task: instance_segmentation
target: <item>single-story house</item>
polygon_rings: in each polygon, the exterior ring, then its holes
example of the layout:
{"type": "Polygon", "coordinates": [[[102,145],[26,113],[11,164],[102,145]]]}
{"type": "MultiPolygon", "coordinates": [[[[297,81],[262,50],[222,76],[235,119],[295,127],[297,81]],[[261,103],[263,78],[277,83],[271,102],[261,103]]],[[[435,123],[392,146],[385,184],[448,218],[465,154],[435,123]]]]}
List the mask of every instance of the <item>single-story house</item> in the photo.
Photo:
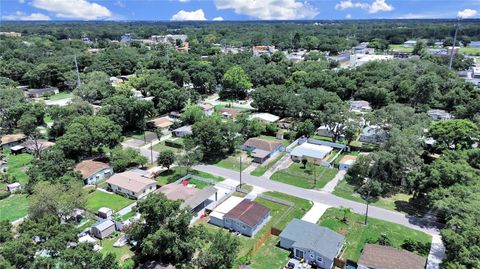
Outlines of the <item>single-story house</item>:
{"type": "Polygon", "coordinates": [[[36,141],[30,139],[25,142],[21,144],[25,147],[25,152],[32,154],[36,153],[38,149],[39,152],[43,152],[47,150],[51,147],[55,145],[55,142],[53,142],[43,139],[39,139],[36,141]]]}
{"type": "Polygon", "coordinates": [[[20,183],[16,182],[15,183],[7,184],[7,190],[11,193],[15,193],[15,192],[20,190],[22,189],[22,185],[20,183]]]}
{"type": "Polygon", "coordinates": [[[281,118],[277,123],[277,126],[282,129],[289,130],[294,130],[297,122],[299,121],[295,118],[291,117],[281,118]]]}
{"type": "Polygon", "coordinates": [[[214,112],[214,106],[212,104],[208,103],[203,103],[199,105],[202,109],[205,115],[207,116],[211,116],[214,112]]]}
{"type": "Polygon", "coordinates": [[[100,217],[104,219],[111,219],[111,218],[113,214],[113,210],[109,208],[106,207],[102,207],[98,209],[97,214],[100,217]]]}
{"type": "Polygon", "coordinates": [[[371,111],[372,109],[369,102],[368,101],[360,100],[352,100],[348,102],[351,111],[357,111],[362,112],[367,111],[371,111]]]}
{"type": "Polygon", "coordinates": [[[161,187],[156,191],[159,193],[163,193],[167,199],[172,200],[182,200],[181,208],[190,207],[195,213],[199,212],[205,208],[210,203],[217,200],[217,190],[215,187],[211,186],[201,189],[176,183],[171,183],[161,187]]]}
{"type": "Polygon", "coordinates": [[[270,210],[269,208],[258,203],[250,200],[244,199],[223,216],[224,220],[224,227],[231,230],[238,232],[244,235],[252,237],[267,223],[270,218],[269,214],[270,210]]]}
{"type": "Polygon", "coordinates": [[[224,227],[225,223],[224,222],[224,215],[226,214],[236,206],[242,201],[244,200],[244,198],[236,196],[231,196],[213,210],[209,215],[209,222],[215,225],[220,227],[224,227]]]}
{"type": "Polygon", "coordinates": [[[318,127],[316,131],[319,136],[327,137],[331,137],[330,138],[334,136],[331,130],[328,129],[327,126],[323,125],[319,127],[318,127]]]}
{"type": "Polygon", "coordinates": [[[432,119],[433,120],[449,120],[454,118],[453,115],[444,110],[438,109],[430,109],[432,110],[428,110],[427,113],[432,119]]]}
{"type": "Polygon", "coordinates": [[[156,189],[156,181],[146,178],[136,173],[129,171],[121,173],[117,173],[112,176],[106,181],[109,187],[112,191],[126,195],[133,198],[139,199],[144,197],[156,189]]]}
{"type": "Polygon", "coordinates": [[[342,235],[325,227],[312,223],[298,219],[293,219],[279,235],[280,241],[280,247],[294,251],[293,252],[293,256],[298,259],[303,259],[310,264],[315,264],[319,267],[328,269],[333,268],[334,260],[339,254],[345,241],[345,237],[342,235]]]}
{"type": "Polygon", "coordinates": [[[240,112],[241,114],[241,110],[240,109],[232,108],[223,108],[219,111],[221,115],[221,116],[227,118],[235,119],[240,112]]]}
{"type": "Polygon", "coordinates": [[[253,161],[257,163],[262,163],[266,161],[266,160],[274,155],[282,149],[282,144],[279,142],[267,140],[259,138],[250,138],[242,145],[242,150],[248,151],[252,152],[253,161]]]}
{"type": "Polygon", "coordinates": [[[340,160],[339,165],[339,169],[342,170],[347,170],[351,168],[357,159],[357,157],[355,156],[350,155],[346,155],[340,160]]]}
{"type": "Polygon", "coordinates": [[[358,269],[406,269],[404,268],[413,269],[424,269],[426,265],[426,259],[414,253],[404,250],[394,248],[389,246],[385,246],[374,244],[366,244],[363,249],[359,260],[358,261],[358,269]]]}
{"type": "Polygon", "coordinates": [[[48,93],[54,94],[58,94],[59,93],[59,89],[56,87],[45,87],[47,88],[33,89],[28,89],[26,92],[26,96],[30,98],[39,98],[43,96],[48,93]]]}
{"type": "Polygon", "coordinates": [[[174,122],[168,117],[160,117],[151,120],[147,122],[147,127],[151,129],[159,129],[163,131],[167,131],[168,130],[170,126],[172,126],[174,122]]]}
{"type": "Polygon", "coordinates": [[[361,135],[360,133],[359,141],[364,143],[379,144],[386,142],[388,138],[387,132],[379,126],[373,125],[372,126],[368,126],[363,129],[361,135]]]}
{"type": "Polygon", "coordinates": [[[91,160],[85,160],[78,163],[75,167],[75,171],[77,171],[81,174],[85,184],[88,185],[93,185],[98,181],[110,177],[113,173],[113,168],[108,164],[102,162],[91,160]]]}
{"type": "Polygon", "coordinates": [[[109,220],[104,220],[104,221],[96,223],[95,225],[91,227],[90,231],[92,235],[100,239],[104,239],[105,238],[112,234],[115,230],[115,225],[113,221],[109,220]]]}
{"type": "Polygon", "coordinates": [[[186,125],[181,127],[180,127],[176,129],[172,130],[172,135],[175,137],[181,137],[185,136],[192,135],[192,126],[190,125],[186,125]]]}
{"type": "Polygon", "coordinates": [[[317,164],[320,164],[325,158],[327,156],[333,151],[333,148],[329,146],[313,144],[313,143],[306,142],[294,148],[290,153],[291,159],[294,161],[301,161],[305,159],[310,162],[317,164]]]}
{"type": "Polygon", "coordinates": [[[24,134],[18,133],[20,134],[10,134],[4,135],[0,137],[0,147],[3,148],[10,148],[14,146],[18,145],[24,142],[27,138],[24,134]]]}
{"type": "Polygon", "coordinates": [[[274,123],[278,121],[280,118],[281,117],[268,113],[253,113],[249,118],[250,120],[255,119],[257,119],[266,124],[274,123]]]}

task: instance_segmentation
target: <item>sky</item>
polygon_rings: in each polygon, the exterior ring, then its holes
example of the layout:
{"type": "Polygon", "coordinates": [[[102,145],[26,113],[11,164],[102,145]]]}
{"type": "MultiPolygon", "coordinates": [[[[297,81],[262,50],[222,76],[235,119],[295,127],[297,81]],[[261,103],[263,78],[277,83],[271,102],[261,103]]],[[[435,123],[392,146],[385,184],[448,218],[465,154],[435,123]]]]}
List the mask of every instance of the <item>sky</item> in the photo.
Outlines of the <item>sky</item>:
{"type": "Polygon", "coordinates": [[[443,18],[480,18],[480,0],[0,0],[0,15],[1,21],[80,20],[108,20],[131,21],[139,20],[158,21],[181,21],[196,20],[200,21],[245,20],[319,20],[380,19],[420,19],[443,18]]]}

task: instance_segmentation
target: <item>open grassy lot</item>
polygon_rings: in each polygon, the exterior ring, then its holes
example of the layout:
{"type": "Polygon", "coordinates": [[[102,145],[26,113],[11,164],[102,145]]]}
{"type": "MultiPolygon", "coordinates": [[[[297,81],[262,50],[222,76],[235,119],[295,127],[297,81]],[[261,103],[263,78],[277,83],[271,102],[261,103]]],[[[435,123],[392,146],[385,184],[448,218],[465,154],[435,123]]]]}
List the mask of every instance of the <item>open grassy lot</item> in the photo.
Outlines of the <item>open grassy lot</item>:
{"type": "Polygon", "coordinates": [[[135,202],[134,201],[125,197],[115,194],[111,194],[96,190],[96,191],[88,194],[87,197],[86,207],[90,212],[95,213],[97,212],[99,208],[104,207],[110,208],[116,212],[125,207],[135,202]]]}
{"type": "Polygon", "coordinates": [[[104,254],[111,253],[115,255],[120,263],[121,264],[127,259],[134,256],[134,252],[130,250],[130,245],[126,245],[122,247],[118,248],[113,246],[113,244],[122,236],[115,236],[117,237],[106,239],[101,241],[101,245],[103,249],[100,252],[104,254]]]}
{"type": "Polygon", "coordinates": [[[330,180],[332,180],[338,171],[337,169],[328,168],[316,165],[308,165],[304,169],[303,164],[299,163],[292,163],[287,169],[283,169],[276,172],[271,176],[271,179],[284,183],[292,185],[303,188],[311,189],[320,188],[324,187],[330,180]],[[315,182],[315,173],[316,175],[316,185],[315,182]]]}
{"type": "Polygon", "coordinates": [[[277,246],[279,242],[279,238],[272,235],[265,241],[258,251],[253,254],[251,258],[251,264],[252,268],[260,269],[283,268],[288,261],[291,253],[289,250],[286,250],[277,246]]]}
{"type": "MultiPolygon", "coordinates": [[[[27,183],[29,178],[26,172],[31,161],[32,161],[33,157],[32,155],[25,153],[21,153],[23,154],[12,155],[14,154],[7,154],[6,161],[7,159],[8,168],[8,172],[7,172],[9,176],[13,177],[15,182],[18,182],[24,185],[27,183]]],[[[0,185],[0,187],[4,188],[6,186],[4,185],[0,185]]]]}
{"type": "Polygon", "coordinates": [[[165,145],[165,142],[161,141],[163,142],[158,143],[154,145],[153,146],[153,150],[158,152],[162,152],[168,150],[170,150],[176,154],[181,152],[183,150],[179,148],[176,148],[168,146],[165,145]]]}
{"type": "Polygon", "coordinates": [[[53,95],[48,98],[50,100],[59,100],[73,97],[73,93],[71,92],[60,92],[57,94],[53,95]]]}
{"type": "Polygon", "coordinates": [[[259,138],[270,141],[279,142],[285,147],[287,147],[291,142],[287,140],[283,139],[280,140],[273,136],[261,135],[259,138]]]}
{"type": "Polygon", "coordinates": [[[362,250],[367,240],[376,240],[383,234],[389,238],[394,247],[400,247],[404,240],[409,239],[426,244],[431,243],[431,236],[422,232],[404,227],[404,226],[373,218],[369,218],[367,225],[364,225],[364,216],[359,214],[351,213],[347,215],[347,221],[345,224],[342,220],[343,216],[341,209],[333,208],[329,208],[324,214],[319,221],[319,225],[327,227],[338,232],[346,237],[346,249],[342,257],[348,259],[355,261],[358,261],[362,250]]]}
{"type": "Polygon", "coordinates": [[[214,165],[224,168],[236,171],[240,171],[240,155],[242,159],[241,171],[242,169],[242,171],[248,167],[252,160],[252,158],[248,157],[246,153],[246,152],[241,151],[237,151],[236,153],[229,156],[219,161],[213,162],[214,165]]]}
{"type": "Polygon", "coordinates": [[[480,48],[470,47],[461,47],[459,50],[460,53],[465,53],[471,55],[480,55],[480,48]]]}
{"type": "Polygon", "coordinates": [[[411,53],[413,50],[413,48],[408,47],[404,47],[404,45],[402,44],[390,44],[389,47],[390,50],[399,51],[397,52],[406,53],[411,53]]]}
{"type": "Polygon", "coordinates": [[[265,164],[263,164],[259,165],[256,169],[251,172],[250,174],[254,176],[263,176],[265,172],[275,165],[281,158],[285,156],[285,153],[280,153],[272,160],[265,164]]]}
{"type": "Polygon", "coordinates": [[[28,208],[29,204],[28,200],[27,195],[23,194],[14,194],[4,199],[0,200],[0,222],[5,220],[12,221],[18,219],[27,215],[28,213],[28,208]]]}
{"type": "MultiPolygon", "coordinates": [[[[405,211],[404,207],[408,204],[409,200],[412,196],[407,194],[401,193],[396,194],[390,197],[380,197],[378,201],[372,203],[372,205],[383,208],[391,210],[401,211],[405,211]]],[[[345,180],[341,180],[338,184],[334,190],[333,194],[340,197],[350,200],[362,203],[366,203],[354,190],[354,186],[350,184],[345,180]]]]}
{"type": "MultiPolygon", "coordinates": [[[[174,167],[174,168],[162,172],[156,179],[158,184],[162,186],[170,183],[174,182],[187,174],[185,168],[178,167],[174,167]]],[[[214,180],[218,182],[225,180],[225,178],[218,176],[212,175],[212,174],[196,170],[191,170],[190,173],[197,176],[205,178],[214,180]]]]}
{"type": "MultiPolygon", "coordinates": [[[[277,192],[269,191],[271,192],[265,192],[264,194],[269,196],[293,203],[294,205],[287,214],[283,211],[283,217],[275,222],[272,223],[275,227],[281,229],[285,228],[290,221],[295,218],[301,218],[307,211],[311,209],[312,205],[310,201],[300,198],[277,192]]],[[[272,204],[268,205],[269,204],[263,204],[266,206],[271,208],[270,206],[278,208],[278,206],[274,206],[272,204]]],[[[274,203],[275,205],[279,205],[280,204],[274,203]]],[[[273,203],[273,202],[268,201],[269,203],[273,203]]],[[[258,201],[261,203],[264,201],[258,201]]]]}

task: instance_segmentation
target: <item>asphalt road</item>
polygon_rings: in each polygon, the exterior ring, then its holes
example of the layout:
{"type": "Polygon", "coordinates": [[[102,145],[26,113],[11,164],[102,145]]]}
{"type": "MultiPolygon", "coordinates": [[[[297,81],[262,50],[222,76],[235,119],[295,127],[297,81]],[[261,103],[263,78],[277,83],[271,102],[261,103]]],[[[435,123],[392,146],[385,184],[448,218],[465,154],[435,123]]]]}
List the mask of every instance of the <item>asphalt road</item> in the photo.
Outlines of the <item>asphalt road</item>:
{"type": "MultiPolygon", "coordinates": [[[[317,202],[332,207],[346,207],[351,208],[354,213],[365,214],[366,209],[366,205],[339,197],[324,191],[310,190],[286,184],[268,179],[269,178],[252,176],[242,172],[242,182],[251,185],[287,194],[317,202]]],[[[439,235],[440,224],[428,219],[411,216],[398,212],[372,206],[369,206],[369,217],[380,219],[399,224],[407,227],[425,232],[434,235],[439,235]]],[[[195,169],[238,181],[239,181],[239,172],[234,171],[212,165],[196,165],[195,169]]]]}

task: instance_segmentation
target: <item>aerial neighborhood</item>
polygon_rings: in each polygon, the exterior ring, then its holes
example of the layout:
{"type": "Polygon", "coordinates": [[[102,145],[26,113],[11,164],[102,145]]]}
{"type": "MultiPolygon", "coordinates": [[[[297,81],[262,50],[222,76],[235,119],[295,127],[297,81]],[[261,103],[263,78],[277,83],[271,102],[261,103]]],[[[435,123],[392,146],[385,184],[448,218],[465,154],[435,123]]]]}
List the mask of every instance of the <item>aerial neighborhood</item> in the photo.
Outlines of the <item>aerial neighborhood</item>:
{"type": "MultiPolygon", "coordinates": [[[[282,268],[401,269],[480,268],[480,148],[480,23],[478,19],[387,20],[358,20],[318,21],[229,21],[217,16],[211,23],[196,18],[189,22],[180,22],[185,15],[205,16],[203,10],[173,14],[171,21],[98,21],[99,17],[84,17],[88,22],[77,21],[75,16],[50,10],[67,21],[42,22],[42,13],[27,22],[20,22],[26,13],[3,14],[0,29],[0,268],[88,268],[129,269],[138,268],[259,269],[282,268]]],[[[387,10],[391,1],[373,0],[373,4],[338,1],[335,12],[356,8],[363,11],[377,4],[387,10]]],[[[231,9],[234,1],[215,1],[218,10],[231,9]]],[[[277,8],[284,9],[283,2],[309,7],[306,3],[294,0],[281,2],[277,8]]],[[[83,6],[96,2],[81,0],[83,6]]],[[[118,0],[118,9],[127,3],[118,0]]],[[[31,1],[34,8],[42,1],[31,1]]]]}

